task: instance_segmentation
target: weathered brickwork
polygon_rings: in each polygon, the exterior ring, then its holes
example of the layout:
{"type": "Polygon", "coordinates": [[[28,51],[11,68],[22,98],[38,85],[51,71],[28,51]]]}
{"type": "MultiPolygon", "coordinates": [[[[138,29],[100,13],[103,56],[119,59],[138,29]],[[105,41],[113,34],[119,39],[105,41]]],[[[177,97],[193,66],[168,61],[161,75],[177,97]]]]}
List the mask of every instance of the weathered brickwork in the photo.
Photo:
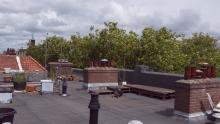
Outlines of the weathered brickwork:
{"type": "Polygon", "coordinates": [[[216,103],[220,102],[220,81],[216,79],[212,78],[207,78],[205,79],[184,80],[181,80],[177,81],[176,85],[175,104],[175,111],[177,111],[189,114],[207,111],[210,110],[210,109],[206,93],[210,93],[211,96],[214,102],[216,103]]]}
{"type": "Polygon", "coordinates": [[[118,69],[110,67],[91,67],[89,68],[85,68],[84,71],[84,79],[83,83],[84,81],[83,87],[84,87],[88,90],[105,89],[106,89],[107,86],[118,86],[118,69]]]}
{"type": "Polygon", "coordinates": [[[87,83],[102,83],[109,82],[107,83],[112,82],[118,82],[118,70],[116,68],[108,67],[90,67],[92,68],[88,68],[84,69],[84,82],[87,83]]]}

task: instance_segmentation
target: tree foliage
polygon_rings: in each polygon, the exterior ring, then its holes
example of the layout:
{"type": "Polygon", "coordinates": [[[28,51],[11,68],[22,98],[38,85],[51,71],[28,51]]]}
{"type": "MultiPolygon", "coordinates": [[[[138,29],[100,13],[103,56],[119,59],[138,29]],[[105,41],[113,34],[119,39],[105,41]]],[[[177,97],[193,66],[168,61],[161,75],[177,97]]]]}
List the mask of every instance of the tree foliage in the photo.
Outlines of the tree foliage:
{"type": "Polygon", "coordinates": [[[92,26],[89,34],[85,36],[81,36],[80,34],[75,34],[70,37],[70,39],[66,39],[62,37],[52,36],[54,37],[49,37],[43,41],[43,43],[33,46],[28,47],[27,54],[31,55],[41,63],[44,64],[45,55],[45,51],[47,47],[47,62],[56,61],[60,58],[66,58],[75,65],[73,66],[83,68],[88,66],[89,61],[94,60],[99,60],[104,58],[112,61],[115,66],[121,68],[134,68],[135,65],[140,64],[144,64],[149,66],[153,69],[157,71],[172,72],[183,72],[184,66],[191,64],[195,64],[199,61],[206,61],[212,64],[219,66],[220,64],[220,57],[219,50],[217,47],[217,40],[209,35],[208,34],[200,33],[193,34],[192,37],[185,38],[185,37],[176,35],[176,34],[165,27],[161,27],[161,28],[157,30],[152,28],[146,27],[142,32],[141,36],[132,31],[127,31],[121,28],[119,28],[116,22],[107,22],[109,23],[104,23],[105,27],[101,29],[96,29],[92,26]]]}

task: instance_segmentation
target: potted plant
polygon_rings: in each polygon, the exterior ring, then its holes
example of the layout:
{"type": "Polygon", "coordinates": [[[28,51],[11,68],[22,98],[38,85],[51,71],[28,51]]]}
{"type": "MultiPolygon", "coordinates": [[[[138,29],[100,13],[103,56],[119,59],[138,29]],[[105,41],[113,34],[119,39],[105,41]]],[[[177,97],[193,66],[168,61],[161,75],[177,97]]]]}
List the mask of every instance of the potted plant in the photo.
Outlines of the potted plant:
{"type": "Polygon", "coordinates": [[[26,80],[25,73],[16,73],[13,77],[14,89],[17,90],[25,90],[26,86],[26,80]]]}

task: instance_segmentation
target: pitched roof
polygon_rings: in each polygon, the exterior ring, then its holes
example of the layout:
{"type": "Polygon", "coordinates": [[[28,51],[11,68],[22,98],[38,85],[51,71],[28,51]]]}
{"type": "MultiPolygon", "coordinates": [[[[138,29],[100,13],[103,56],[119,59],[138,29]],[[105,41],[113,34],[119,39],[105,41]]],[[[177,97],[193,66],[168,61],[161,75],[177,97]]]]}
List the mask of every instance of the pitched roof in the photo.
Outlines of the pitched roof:
{"type": "Polygon", "coordinates": [[[16,56],[14,55],[0,55],[0,71],[4,71],[4,68],[11,68],[13,70],[18,70],[19,68],[16,60],[16,56]]]}
{"type": "MultiPolygon", "coordinates": [[[[20,61],[22,69],[27,72],[40,71],[38,72],[46,71],[46,69],[42,66],[34,59],[30,56],[20,56],[20,61]]],[[[4,71],[4,68],[11,68],[13,70],[19,70],[19,67],[17,62],[16,57],[15,55],[0,55],[0,71],[4,71]]]]}
{"type": "Polygon", "coordinates": [[[47,70],[34,59],[30,56],[22,56],[24,57],[20,57],[21,65],[23,70],[26,71],[41,71],[39,72],[44,71],[45,71],[47,70]]]}

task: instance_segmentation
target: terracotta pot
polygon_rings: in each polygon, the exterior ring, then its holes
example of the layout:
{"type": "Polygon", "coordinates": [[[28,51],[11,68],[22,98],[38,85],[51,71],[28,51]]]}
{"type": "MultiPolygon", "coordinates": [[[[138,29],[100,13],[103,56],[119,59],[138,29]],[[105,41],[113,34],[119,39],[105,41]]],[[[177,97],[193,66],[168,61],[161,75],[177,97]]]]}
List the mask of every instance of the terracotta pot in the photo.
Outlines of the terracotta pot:
{"type": "Polygon", "coordinates": [[[214,78],[216,77],[216,67],[215,66],[211,66],[211,77],[214,78]]]}
{"type": "Polygon", "coordinates": [[[206,75],[209,79],[210,78],[212,77],[211,66],[208,66],[207,69],[206,75]]]}
{"type": "Polygon", "coordinates": [[[192,78],[191,75],[191,67],[187,66],[186,68],[185,66],[185,70],[184,79],[187,80],[192,78]]]}
{"type": "Polygon", "coordinates": [[[195,78],[196,76],[196,67],[191,67],[191,78],[195,78]]]}

